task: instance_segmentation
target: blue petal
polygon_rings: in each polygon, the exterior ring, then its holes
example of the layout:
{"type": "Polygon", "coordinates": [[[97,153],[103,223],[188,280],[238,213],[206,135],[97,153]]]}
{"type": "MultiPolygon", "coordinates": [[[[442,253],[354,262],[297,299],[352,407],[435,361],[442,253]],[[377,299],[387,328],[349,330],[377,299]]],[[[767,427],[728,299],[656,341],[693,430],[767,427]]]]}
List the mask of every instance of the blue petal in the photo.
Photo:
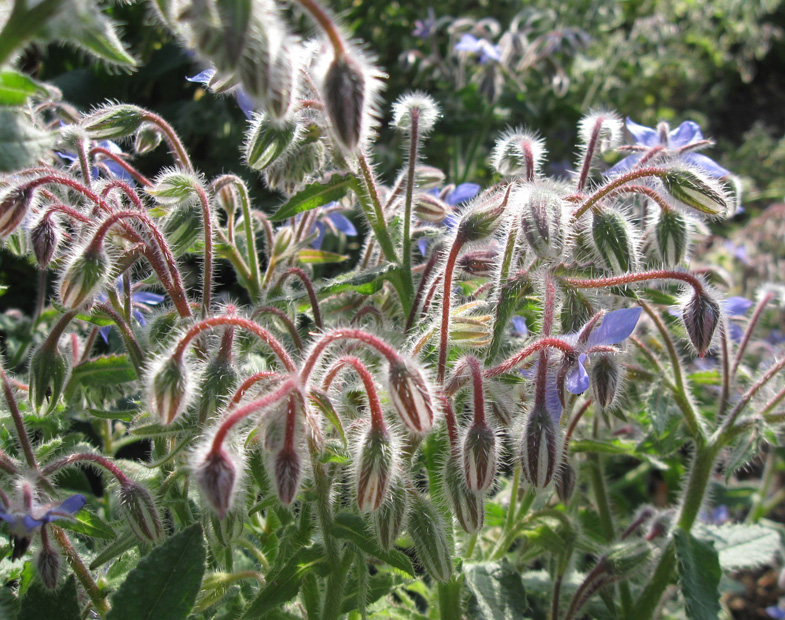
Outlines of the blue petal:
{"type": "Polygon", "coordinates": [[[322,221],[317,221],[314,226],[318,233],[318,236],[311,242],[311,246],[315,249],[320,250],[323,244],[323,241],[325,237],[326,226],[322,221]]]}
{"type": "Polygon", "coordinates": [[[785,610],[777,606],[768,606],[765,610],[769,617],[775,620],[785,620],[785,610]]]}
{"type": "Polygon", "coordinates": [[[739,325],[733,322],[728,322],[728,330],[731,340],[736,343],[740,342],[743,337],[744,331],[739,325]]]}
{"type": "Polygon", "coordinates": [[[467,33],[468,34],[463,34],[461,39],[454,47],[454,51],[461,51],[475,54],[479,52],[482,46],[482,42],[472,35],[467,33]]]}
{"type": "Polygon", "coordinates": [[[589,376],[583,364],[587,358],[586,354],[580,354],[577,365],[568,371],[565,380],[565,386],[567,390],[573,394],[581,394],[588,389],[590,382],[589,376]]]}
{"type": "Polygon", "coordinates": [[[458,214],[454,213],[450,213],[452,214],[447,215],[443,221],[442,225],[449,230],[454,230],[460,218],[458,214]]]}
{"type": "Polygon", "coordinates": [[[670,147],[677,148],[703,140],[704,138],[699,125],[693,121],[685,121],[677,128],[669,133],[670,147]]]}
{"type": "Polygon", "coordinates": [[[102,326],[99,330],[99,334],[102,339],[104,343],[108,344],[108,340],[109,332],[110,332],[112,328],[111,324],[103,327],[102,326]]]}
{"type": "Polygon", "coordinates": [[[555,373],[549,372],[546,381],[545,404],[547,410],[554,424],[558,427],[563,409],[559,396],[557,383],[555,373]]]}
{"type": "Polygon", "coordinates": [[[730,297],[723,303],[726,313],[732,316],[743,316],[750,308],[754,304],[751,300],[741,297],[735,296],[737,297],[730,297]]]}
{"type": "Polygon", "coordinates": [[[642,153],[636,153],[622,159],[604,173],[604,176],[609,177],[618,176],[631,170],[639,162],[643,155],[642,153]]]}
{"type": "Polygon", "coordinates": [[[528,336],[528,330],[526,322],[524,318],[516,315],[512,319],[513,329],[517,336],[524,337],[528,336]]]}
{"type": "Polygon", "coordinates": [[[637,124],[628,117],[626,120],[626,127],[635,140],[635,144],[652,147],[660,144],[658,132],[654,129],[637,124]]]}
{"type": "Polygon", "coordinates": [[[497,62],[501,62],[501,55],[498,46],[492,44],[487,41],[483,40],[481,43],[481,57],[480,62],[484,64],[489,58],[497,62]]]}
{"type": "Polygon", "coordinates": [[[75,494],[62,502],[56,509],[57,511],[75,514],[81,510],[86,503],[86,499],[84,495],[80,494],[75,494]]]}
{"type": "Polygon", "coordinates": [[[642,311],[641,307],[625,308],[607,313],[603,318],[602,324],[591,333],[588,340],[586,349],[594,346],[618,344],[631,335],[636,326],[642,311]]]}
{"type": "Polygon", "coordinates": [[[428,240],[424,237],[420,237],[417,241],[417,246],[420,252],[423,257],[426,256],[428,245],[428,240]]]}
{"type": "Polygon", "coordinates": [[[43,525],[49,522],[45,515],[44,519],[39,520],[32,517],[26,514],[22,519],[22,523],[25,529],[28,534],[32,534],[35,530],[39,528],[43,525]]]}
{"type": "Polygon", "coordinates": [[[210,83],[216,72],[215,68],[211,68],[203,71],[191,77],[186,77],[185,79],[190,82],[202,84],[206,86],[210,83]]]}
{"type": "Polygon", "coordinates": [[[235,95],[238,105],[243,112],[246,118],[251,119],[253,112],[255,108],[255,104],[248,94],[241,88],[235,91],[235,95]]]}
{"type": "Polygon", "coordinates": [[[132,293],[132,301],[149,305],[153,306],[162,303],[166,298],[162,295],[150,292],[143,291],[139,291],[132,293]]]}
{"type": "Polygon", "coordinates": [[[328,216],[337,229],[348,236],[357,236],[358,232],[352,222],[347,217],[340,213],[336,212],[331,212],[328,216]]]}
{"type": "Polygon", "coordinates": [[[6,512],[2,510],[0,510],[0,519],[10,524],[12,524],[16,521],[16,517],[11,514],[6,512]]]}
{"type": "Polygon", "coordinates": [[[479,193],[481,186],[474,183],[463,183],[459,185],[446,197],[445,202],[451,206],[453,206],[472,199],[479,193]]]}
{"type": "Polygon", "coordinates": [[[701,169],[711,176],[717,178],[721,178],[730,174],[730,172],[716,163],[708,157],[699,153],[687,153],[682,156],[682,160],[695,166],[701,169]]]}

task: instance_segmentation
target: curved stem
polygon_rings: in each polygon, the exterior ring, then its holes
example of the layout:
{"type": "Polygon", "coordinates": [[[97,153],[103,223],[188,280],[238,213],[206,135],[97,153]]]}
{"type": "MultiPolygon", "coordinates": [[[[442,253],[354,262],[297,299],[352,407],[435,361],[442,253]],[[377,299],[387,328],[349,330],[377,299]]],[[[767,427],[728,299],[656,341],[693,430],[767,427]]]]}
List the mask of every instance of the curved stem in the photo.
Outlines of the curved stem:
{"type": "Polygon", "coordinates": [[[208,197],[204,189],[200,183],[194,183],[193,187],[199,199],[202,212],[202,216],[204,231],[203,289],[202,304],[202,313],[203,317],[207,317],[210,311],[213,282],[213,234],[212,215],[208,197]]]}
{"type": "Polygon", "coordinates": [[[573,213],[571,217],[573,222],[578,219],[602,199],[612,192],[631,181],[643,178],[655,176],[661,176],[666,173],[666,168],[652,167],[632,171],[607,183],[586,199],[573,213]]]}
{"type": "Polygon", "coordinates": [[[753,332],[766,306],[774,297],[774,293],[769,292],[762,298],[756,306],[749,323],[740,343],[730,372],[731,376],[735,376],[753,332]]]}
{"type": "Polygon", "coordinates": [[[258,383],[264,380],[271,379],[275,380],[284,379],[285,375],[272,371],[262,371],[254,374],[247,378],[237,389],[235,393],[228,403],[227,410],[230,410],[240,402],[249,389],[258,383]]]}
{"type": "Polygon", "coordinates": [[[593,279],[567,278],[562,278],[563,282],[576,288],[584,288],[591,289],[625,285],[637,282],[664,279],[676,280],[684,282],[691,286],[697,295],[704,292],[704,287],[701,281],[696,277],[688,273],[678,271],[666,270],[651,270],[646,272],[632,273],[616,276],[593,279]]]}
{"type": "Polygon", "coordinates": [[[291,274],[300,279],[304,286],[310,301],[314,317],[314,323],[319,330],[323,329],[323,324],[318,299],[313,284],[307,274],[301,268],[293,267],[286,270],[280,278],[274,288],[279,288],[291,274]]]}
{"type": "Polygon", "coordinates": [[[281,320],[284,324],[297,349],[302,352],[303,348],[303,344],[296,327],[292,321],[286,313],[277,308],[269,306],[265,306],[255,310],[251,316],[252,319],[259,315],[266,314],[272,314],[281,320]]]}
{"type": "Polygon", "coordinates": [[[46,466],[42,471],[42,475],[47,477],[68,466],[76,463],[85,462],[93,463],[101,467],[113,475],[121,485],[129,484],[130,480],[119,467],[110,460],[100,455],[89,453],[78,453],[69,455],[54,462],[46,466]]]}
{"type": "Polygon", "coordinates": [[[328,37],[333,48],[335,57],[342,57],[345,53],[345,47],[342,39],[334,22],[330,18],[324,9],[314,0],[297,0],[302,7],[306,10],[319,25],[328,37]]]}
{"type": "Polygon", "coordinates": [[[348,366],[353,367],[360,377],[362,381],[367,395],[371,418],[372,425],[375,429],[380,430],[386,429],[382,410],[377,390],[372,376],[366,367],[358,358],[351,356],[345,356],[338,359],[332,367],[331,371],[337,372],[342,368],[348,366]]]}
{"type": "Polygon", "coordinates": [[[194,169],[187,152],[173,128],[161,117],[147,110],[143,110],[143,120],[157,126],[161,131],[172,153],[181,166],[188,172],[193,172],[194,169]]]}
{"type": "Polygon", "coordinates": [[[15,396],[4,370],[0,369],[0,378],[2,379],[4,396],[13,420],[19,443],[28,465],[31,469],[36,470],[37,465],[34,453],[21,416],[15,396]]]}
{"type": "Polygon", "coordinates": [[[87,593],[96,610],[100,616],[105,617],[109,611],[109,606],[100,589],[92,577],[89,571],[82,561],[78,553],[74,548],[63,529],[57,526],[50,525],[55,538],[62,550],[69,565],[87,593]]]}
{"type": "Polygon", "coordinates": [[[516,367],[525,359],[535,353],[544,349],[553,348],[563,352],[568,355],[575,355],[575,350],[573,346],[563,340],[553,337],[545,337],[530,344],[500,364],[484,371],[485,378],[492,378],[509,371],[516,367]]]}
{"type": "Polygon", "coordinates": [[[131,175],[142,185],[148,187],[153,185],[151,181],[145,177],[135,168],[118,155],[103,147],[95,146],[89,150],[90,156],[101,155],[111,160],[122,168],[131,175]]]}

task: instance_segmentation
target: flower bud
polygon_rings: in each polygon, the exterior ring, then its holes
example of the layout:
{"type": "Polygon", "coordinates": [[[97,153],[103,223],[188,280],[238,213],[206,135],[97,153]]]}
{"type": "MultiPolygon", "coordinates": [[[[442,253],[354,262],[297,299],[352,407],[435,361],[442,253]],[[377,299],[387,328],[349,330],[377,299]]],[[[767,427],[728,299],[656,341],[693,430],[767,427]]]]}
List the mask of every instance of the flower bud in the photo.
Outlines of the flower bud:
{"type": "Polygon", "coordinates": [[[646,542],[641,540],[633,542],[621,542],[614,545],[608,553],[600,559],[600,563],[605,564],[607,573],[614,578],[619,579],[626,578],[635,571],[644,567],[649,561],[651,557],[651,546],[646,542]]]}
{"type": "Polygon", "coordinates": [[[417,115],[418,135],[428,134],[433,128],[440,115],[439,107],[429,95],[422,93],[411,93],[401,96],[393,105],[393,126],[398,130],[408,135],[412,129],[414,116],[417,115]]]}
{"type": "Polygon", "coordinates": [[[294,449],[284,447],[275,457],[273,470],[276,487],[279,499],[283,505],[289,506],[295,498],[299,485],[302,473],[300,457],[294,449]]]}
{"type": "Polygon", "coordinates": [[[193,201],[186,200],[176,208],[173,208],[164,221],[162,231],[174,256],[179,257],[189,252],[202,235],[202,212],[193,201]]]}
{"type": "Polygon", "coordinates": [[[396,476],[390,483],[387,498],[373,514],[374,529],[378,540],[383,549],[390,550],[400,534],[407,511],[407,504],[408,494],[400,477],[396,476]]]}
{"type": "Polygon", "coordinates": [[[691,299],[685,306],[682,313],[682,319],[691,342],[702,359],[710,347],[714,333],[721,317],[720,305],[703,290],[695,292],[691,299]]]}
{"type": "Polygon", "coordinates": [[[162,134],[155,125],[149,123],[145,123],[140,126],[136,133],[134,143],[134,150],[136,154],[141,155],[149,153],[156,149],[162,143],[162,134]]]}
{"type": "Polygon", "coordinates": [[[189,201],[193,199],[195,195],[195,186],[200,182],[190,174],[177,170],[171,170],[160,175],[153,186],[145,188],[145,191],[155,199],[156,203],[165,208],[170,208],[179,206],[185,201],[189,201]]]}
{"type": "Polygon", "coordinates": [[[485,422],[479,423],[475,422],[466,433],[463,444],[463,467],[467,488],[476,493],[483,493],[491,487],[496,473],[497,453],[497,443],[495,433],[485,422]]]}
{"type": "Polygon", "coordinates": [[[477,241],[484,239],[490,236],[498,229],[502,222],[505,211],[505,204],[501,199],[497,205],[482,204],[465,211],[458,224],[457,229],[457,239],[465,243],[477,241]]]}
{"type": "Polygon", "coordinates": [[[451,318],[449,329],[449,336],[451,340],[465,347],[485,347],[491,342],[493,330],[493,318],[489,315],[478,315],[466,316],[458,315],[451,318]]]}
{"type": "Polygon", "coordinates": [[[592,357],[592,362],[590,372],[591,378],[590,380],[595,401],[601,408],[606,409],[612,407],[619,391],[622,377],[622,370],[620,366],[612,355],[597,355],[592,357]]]}
{"type": "Polygon", "coordinates": [[[192,390],[191,385],[191,374],[184,360],[179,356],[167,357],[160,363],[155,366],[149,377],[148,399],[150,408],[160,416],[163,424],[168,425],[178,418],[187,408],[192,390]]]}
{"type": "Polygon", "coordinates": [[[291,248],[294,240],[294,232],[292,226],[285,226],[278,229],[275,234],[272,251],[272,256],[278,259],[284,257],[291,248]]]}
{"type": "Polygon", "coordinates": [[[278,119],[285,118],[291,107],[296,87],[296,80],[299,70],[291,52],[297,48],[297,43],[292,37],[290,40],[282,41],[271,59],[267,82],[262,101],[265,111],[272,117],[278,119]]]}
{"type": "Polygon", "coordinates": [[[444,183],[446,177],[443,171],[435,167],[424,165],[416,166],[415,172],[416,186],[419,190],[426,190],[438,187],[444,183]]]}
{"type": "Polygon", "coordinates": [[[356,460],[355,476],[357,487],[357,499],[360,510],[364,512],[377,511],[385,500],[394,471],[395,463],[394,446],[389,432],[383,428],[376,428],[372,426],[368,430],[363,439],[356,460]]]}
{"type": "Polygon", "coordinates": [[[70,374],[70,365],[67,357],[62,354],[56,346],[48,346],[46,343],[33,353],[29,365],[29,390],[28,394],[30,403],[34,411],[39,415],[45,415],[54,410],[64,389],[70,374]]]}
{"type": "Polygon", "coordinates": [[[218,410],[227,399],[237,383],[238,377],[237,372],[232,361],[230,348],[228,353],[222,350],[206,365],[202,374],[199,391],[200,397],[199,407],[200,419],[204,420],[218,410]]]}
{"type": "Polygon", "coordinates": [[[155,501],[151,493],[143,485],[130,481],[121,485],[119,489],[119,495],[121,510],[134,535],[142,542],[154,543],[162,536],[162,529],[160,517],[155,505],[155,501]]]}
{"type": "Polygon", "coordinates": [[[510,426],[516,414],[516,404],[510,389],[507,385],[491,380],[483,381],[486,394],[486,405],[489,413],[497,425],[507,429],[510,426]]]}
{"type": "Polygon", "coordinates": [[[671,510],[666,510],[656,515],[650,520],[648,532],[644,538],[647,541],[652,541],[656,539],[665,537],[668,533],[673,523],[675,515],[675,511],[671,510]]]}
{"type": "Polygon", "coordinates": [[[588,299],[582,291],[569,286],[564,286],[562,289],[562,305],[560,315],[561,327],[564,333],[572,333],[580,331],[583,326],[595,315],[595,311],[588,299]]]}
{"type": "Polygon", "coordinates": [[[253,119],[248,139],[244,147],[244,154],[247,165],[255,170],[264,170],[275,161],[294,143],[299,139],[300,129],[298,125],[290,121],[280,121],[263,114],[256,114],[253,119]]]}
{"type": "Polygon", "coordinates": [[[438,198],[428,193],[418,193],[414,199],[413,211],[418,218],[424,221],[432,223],[440,223],[452,212],[452,208],[445,202],[438,198]]]}
{"type": "Polygon", "coordinates": [[[98,109],[83,119],[82,126],[87,132],[90,138],[96,140],[111,140],[132,135],[136,132],[145,120],[145,111],[137,106],[123,104],[105,106],[98,109]]]}
{"type": "Polygon", "coordinates": [[[469,275],[479,277],[490,277],[496,270],[496,266],[498,262],[498,252],[493,249],[480,249],[474,251],[468,252],[459,258],[457,262],[458,268],[469,275]]]}
{"type": "Polygon", "coordinates": [[[0,237],[5,237],[11,234],[19,225],[27,214],[30,205],[34,194],[34,190],[26,187],[8,189],[0,199],[0,237]]]}
{"type": "Polygon", "coordinates": [[[518,129],[505,133],[496,143],[491,156],[491,165],[499,174],[505,177],[517,176],[529,180],[533,179],[540,167],[546,152],[543,140],[524,130],[518,129]]]}
{"type": "Polygon", "coordinates": [[[676,200],[702,213],[715,216],[722,216],[728,211],[728,199],[720,184],[701,173],[688,168],[671,168],[660,176],[667,192],[676,200]]]}
{"type": "Polygon", "coordinates": [[[45,214],[29,231],[30,241],[36,261],[42,269],[47,268],[52,260],[59,244],[61,233],[59,227],[50,214],[45,214]]]}
{"type": "Polygon", "coordinates": [[[484,520],[484,497],[480,494],[473,492],[467,487],[464,474],[457,458],[450,456],[447,461],[443,473],[444,490],[449,500],[455,516],[463,529],[469,534],[479,531],[482,527],[484,520]]]}
{"type": "Polygon", "coordinates": [[[527,199],[523,202],[521,220],[521,229],[529,246],[535,255],[541,258],[552,259],[561,255],[563,247],[563,232],[562,217],[563,205],[560,197],[554,192],[543,189],[536,189],[529,193],[527,199]]]}
{"type": "Polygon", "coordinates": [[[450,548],[442,521],[438,512],[430,502],[415,492],[412,496],[411,509],[408,515],[407,530],[412,539],[414,550],[421,563],[432,578],[445,583],[452,575],[452,561],[450,548]]]}
{"type": "Polygon", "coordinates": [[[61,564],[59,554],[46,544],[42,548],[37,555],[35,563],[38,574],[45,587],[50,590],[55,590],[57,587],[60,568],[61,564]]]}
{"type": "Polygon", "coordinates": [[[667,210],[661,209],[654,230],[654,236],[657,250],[665,266],[676,266],[684,262],[689,244],[689,225],[685,215],[673,209],[667,210]]]}
{"type": "Polygon", "coordinates": [[[202,493],[205,498],[221,519],[225,517],[231,506],[237,480],[237,470],[234,463],[224,448],[217,450],[210,451],[196,469],[194,475],[202,493]]]}
{"type": "Polygon", "coordinates": [[[614,211],[606,209],[594,212],[592,226],[592,238],[599,257],[607,269],[617,274],[622,274],[631,270],[636,265],[636,249],[628,223],[622,215],[614,211]]]}
{"type": "Polygon", "coordinates": [[[60,282],[60,300],[64,307],[72,309],[78,308],[84,304],[92,302],[93,298],[105,284],[111,271],[111,265],[108,255],[102,250],[95,250],[89,247],[82,251],[78,252],[64,269],[60,282]]]}
{"type": "Polygon", "coordinates": [[[322,97],[336,137],[347,150],[352,151],[356,148],[361,138],[363,123],[363,116],[365,112],[366,80],[361,66],[353,59],[345,54],[337,56],[330,65],[324,79],[322,97]]]}
{"type": "Polygon", "coordinates": [[[562,454],[561,445],[561,438],[557,428],[544,406],[536,406],[526,418],[521,447],[521,457],[522,473],[526,481],[536,488],[545,488],[551,483],[561,461],[562,454]]]}
{"type": "Polygon", "coordinates": [[[559,499],[563,504],[567,504],[574,491],[576,482],[576,473],[575,468],[570,465],[566,462],[563,462],[561,469],[556,481],[556,489],[559,499]]]}
{"type": "Polygon", "coordinates": [[[394,406],[406,426],[414,433],[427,433],[431,428],[434,421],[434,409],[428,385],[420,370],[402,359],[389,364],[388,389],[394,406]]]}

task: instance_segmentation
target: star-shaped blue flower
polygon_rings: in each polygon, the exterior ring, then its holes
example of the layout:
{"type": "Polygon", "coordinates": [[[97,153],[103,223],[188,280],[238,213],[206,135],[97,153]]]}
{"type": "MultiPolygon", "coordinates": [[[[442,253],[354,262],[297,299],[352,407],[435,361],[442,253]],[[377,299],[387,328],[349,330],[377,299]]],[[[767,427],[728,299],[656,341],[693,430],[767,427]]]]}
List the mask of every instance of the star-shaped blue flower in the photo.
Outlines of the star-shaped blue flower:
{"type": "Polygon", "coordinates": [[[434,33],[436,29],[436,20],[434,11],[432,7],[429,7],[428,12],[428,17],[424,20],[415,20],[415,29],[412,33],[413,36],[426,40],[430,38],[434,33]]]}
{"type": "MultiPolygon", "coordinates": [[[[255,107],[253,101],[247,93],[243,89],[238,87],[232,91],[236,99],[238,105],[246,117],[251,120],[255,107]]],[[[190,77],[186,77],[187,81],[204,85],[205,87],[209,87],[212,80],[216,73],[215,68],[210,68],[190,77]]]]}
{"type": "Polygon", "coordinates": [[[30,543],[33,536],[42,526],[57,520],[70,518],[84,507],[86,499],[83,495],[77,494],[70,497],[58,505],[44,512],[38,516],[33,515],[38,512],[30,509],[18,511],[6,506],[0,500],[0,519],[8,524],[9,532],[13,546],[12,560],[16,560],[24,554],[30,543]]]}
{"type": "Polygon", "coordinates": [[[470,54],[479,56],[479,63],[484,64],[491,60],[498,62],[502,60],[498,45],[495,45],[484,39],[479,39],[470,34],[465,33],[459,42],[454,46],[454,50],[460,52],[465,52],[470,54]]]}

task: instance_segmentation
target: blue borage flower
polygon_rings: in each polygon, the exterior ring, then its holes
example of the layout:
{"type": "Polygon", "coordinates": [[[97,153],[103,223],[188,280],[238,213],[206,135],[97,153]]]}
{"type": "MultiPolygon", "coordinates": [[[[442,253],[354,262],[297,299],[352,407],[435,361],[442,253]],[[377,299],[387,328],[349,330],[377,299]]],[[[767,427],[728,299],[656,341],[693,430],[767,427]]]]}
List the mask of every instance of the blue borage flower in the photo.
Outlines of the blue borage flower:
{"type": "Polygon", "coordinates": [[[436,27],[436,20],[435,13],[432,7],[428,7],[428,17],[423,20],[415,20],[415,28],[411,35],[426,40],[430,38],[435,33],[436,27]]]}
{"type": "Polygon", "coordinates": [[[516,337],[523,338],[527,337],[528,333],[528,329],[526,321],[523,317],[517,315],[512,317],[511,321],[512,325],[513,333],[516,337]]]}
{"type": "MultiPolygon", "coordinates": [[[[474,183],[462,183],[454,187],[448,186],[442,189],[436,188],[428,191],[432,195],[441,198],[445,203],[451,207],[455,207],[476,197],[480,193],[481,186],[474,183]]],[[[449,230],[453,229],[458,219],[457,214],[451,213],[440,224],[449,230]]],[[[417,242],[417,246],[422,256],[426,256],[429,239],[426,237],[420,237],[417,242]]]]}
{"type": "Polygon", "coordinates": [[[58,505],[52,507],[47,510],[43,507],[36,509],[29,507],[20,510],[4,505],[4,501],[0,499],[0,519],[8,524],[9,533],[13,547],[12,561],[20,558],[25,552],[29,546],[33,536],[42,526],[57,520],[70,518],[84,507],[86,499],[82,494],[75,494],[58,505]]]}
{"type": "Polygon", "coordinates": [[[484,39],[478,39],[471,34],[465,33],[462,36],[460,41],[454,46],[454,50],[458,52],[465,52],[470,54],[479,56],[479,62],[484,65],[490,60],[501,62],[501,56],[498,45],[495,45],[484,39]]]}
{"type": "Polygon", "coordinates": [[[719,178],[727,176],[731,173],[719,165],[711,159],[693,151],[711,144],[704,137],[698,124],[693,121],[685,121],[675,129],[668,131],[668,124],[663,124],[666,129],[662,133],[656,129],[639,125],[627,117],[626,126],[635,141],[633,148],[639,151],[623,159],[611,168],[605,172],[605,176],[617,176],[627,172],[634,168],[650,149],[658,147],[664,147],[667,154],[678,157],[682,161],[692,165],[704,171],[712,177],[719,178]]]}
{"type": "MultiPolygon", "coordinates": [[[[234,95],[238,105],[248,120],[251,120],[255,106],[249,95],[240,87],[236,87],[231,91],[234,95]]],[[[190,77],[186,77],[187,81],[201,84],[209,88],[210,84],[216,73],[216,68],[210,68],[190,77]]]]}
{"type": "MultiPolygon", "coordinates": [[[[159,294],[140,290],[133,290],[132,286],[131,300],[132,306],[132,315],[141,327],[146,325],[145,313],[150,312],[150,307],[159,305],[164,302],[165,297],[159,294]]],[[[108,342],[108,336],[113,326],[108,325],[103,327],[99,330],[99,334],[106,344],[108,342]]],[[[122,293],[123,289],[122,279],[118,278],[116,282],[116,288],[119,293],[122,293]]],[[[107,302],[108,296],[104,293],[98,294],[98,300],[103,303],[107,302]]]]}
{"type": "Polygon", "coordinates": [[[766,608],[766,612],[768,616],[774,620],[785,620],[785,600],[776,606],[770,606],[766,608]]]}
{"type": "Polygon", "coordinates": [[[345,216],[339,212],[333,209],[339,207],[338,202],[332,202],[321,207],[323,214],[315,223],[314,226],[318,234],[317,238],[311,242],[311,246],[315,249],[321,249],[325,236],[328,227],[334,234],[341,232],[350,237],[358,236],[358,232],[353,223],[345,216]]]}
{"type": "MultiPolygon", "coordinates": [[[[129,183],[134,182],[134,177],[130,173],[117,163],[110,159],[100,159],[101,167],[93,165],[91,174],[93,180],[98,180],[100,173],[100,168],[104,167],[111,177],[129,183]]],[[[97,143],[97,146],[101,147],[116,155],[121,156],[125,154],[121,148],[114,142],[109,140],[104,140],[97,143]]],[[[77,154],[66,151],[57,151],[55,152],[60,158],[72,163],[78,161],[77,154]]]]}
{"type": "Polygon", "coordinates": [[[710,510],[701,510],[698,515],[699,520],[709,525],[717,525],[717,526],[725,524],[731,521],[731,516],[727,505],[721,504],[710,510]]]}

